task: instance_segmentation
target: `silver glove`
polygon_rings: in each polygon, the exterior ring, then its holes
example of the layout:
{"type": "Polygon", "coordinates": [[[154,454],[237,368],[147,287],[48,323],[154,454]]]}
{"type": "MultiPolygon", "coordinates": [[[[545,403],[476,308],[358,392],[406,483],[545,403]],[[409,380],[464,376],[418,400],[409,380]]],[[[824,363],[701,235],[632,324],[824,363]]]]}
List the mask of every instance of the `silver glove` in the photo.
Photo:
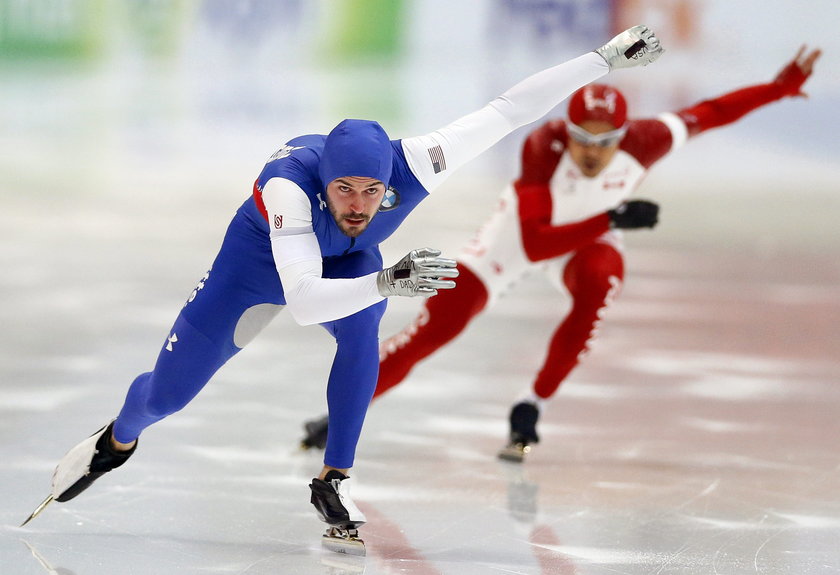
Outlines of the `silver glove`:
{"type": "Polygon", "coordinates": [[[650,29],[642,25],[637,25],[621,33],[599,48],[594,51],[604,58],[611,70],[619,68],[627,68],[641,65],[645,66],[655,61],[664,51],[659,40],[650,29]]]}
{"type": "Polygon", "coordinates": [[[437,294],[437,289],[450,289],[455,287],[455,282],[444,278],[454,278],[458,276],[457,264],[455,260],[440,257],[441,251],[429,248],[421,248],[410,252],[392,267],[384,269],[377,275],[377,285],[379,293],[384,297],[397,296],[404,296],[409,297],[420,296],[429,297],[437,294]]]}

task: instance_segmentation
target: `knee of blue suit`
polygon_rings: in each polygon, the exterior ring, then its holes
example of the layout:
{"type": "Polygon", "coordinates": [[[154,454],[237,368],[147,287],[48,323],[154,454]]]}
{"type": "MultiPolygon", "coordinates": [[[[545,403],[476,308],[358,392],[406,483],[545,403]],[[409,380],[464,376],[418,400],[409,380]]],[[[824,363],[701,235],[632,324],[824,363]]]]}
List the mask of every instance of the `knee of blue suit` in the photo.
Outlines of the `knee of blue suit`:
{"type": "Polygon", "coordinates": [[[181,315],[175,323],[172,330],[160,352],[153,372],[139,375],[130,386],[125,402],[114,426],[114,436],[118,441],[129,442],[137,438],[145,428],[171,414],[184,408],[203,388],[213,375],[227,360],[233,352],[226,346],[213,341],[197,330],[181,315]]]}

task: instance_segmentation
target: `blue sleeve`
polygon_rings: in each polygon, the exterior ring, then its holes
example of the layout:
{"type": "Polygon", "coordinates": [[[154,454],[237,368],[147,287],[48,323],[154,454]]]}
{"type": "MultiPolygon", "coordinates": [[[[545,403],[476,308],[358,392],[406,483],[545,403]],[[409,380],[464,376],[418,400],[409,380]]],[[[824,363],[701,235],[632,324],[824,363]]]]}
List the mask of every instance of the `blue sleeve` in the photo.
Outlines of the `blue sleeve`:
{"type": "Polygon", "coordinates": [[[314,180],[318,180],[318,164],[323,146],[323,136],[308,135],[295,138],[288,142],[273,154],[265,165],[258,179],[258,186],[262,186],[270,179],[274,177],[281,177],[292,181],[303,187],[314,180]]]}
{"type": "Polygon", "coordinates": [[[391,180],[391,186],[395,188],[403,194],[408,193],[416,197],[416,203],[427,197],[429,193],[411,170],[402,147],[401,140],[392,140],[393,156],[393,164],[391,180]]]}

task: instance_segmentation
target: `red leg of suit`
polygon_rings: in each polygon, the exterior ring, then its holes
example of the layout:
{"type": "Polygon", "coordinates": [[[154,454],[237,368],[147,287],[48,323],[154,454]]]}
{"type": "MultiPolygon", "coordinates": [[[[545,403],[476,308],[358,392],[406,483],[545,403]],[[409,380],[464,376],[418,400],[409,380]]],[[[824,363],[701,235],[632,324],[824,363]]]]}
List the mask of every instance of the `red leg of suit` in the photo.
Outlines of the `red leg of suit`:
{"type": "Polygon", "coordinates": [[[438,294],[426,300],[422,309],[415,321],[401,332],[380,344],[380,371],[374,398],[401,382],[416,364],[452,340],[465,329],[469,322],[485,308],[488,298],[487,289],[475,274],[465,266],[458,264],[459,275],[456,281],[457,288],[449,290],[440,290],[438,294]]]}
{"type": "Polygon", "coordinates": [[[624,274],[623,257],[614,247],[603,243],[594,243],[577,251],[568,262],[563,273],[563,280],[572,297],[571,309],[552,337],[546,358],[534,384],[534,393],[543,399],[551,397],[578,362],[587,349],[604,309],[620,285],[624,274]]]}

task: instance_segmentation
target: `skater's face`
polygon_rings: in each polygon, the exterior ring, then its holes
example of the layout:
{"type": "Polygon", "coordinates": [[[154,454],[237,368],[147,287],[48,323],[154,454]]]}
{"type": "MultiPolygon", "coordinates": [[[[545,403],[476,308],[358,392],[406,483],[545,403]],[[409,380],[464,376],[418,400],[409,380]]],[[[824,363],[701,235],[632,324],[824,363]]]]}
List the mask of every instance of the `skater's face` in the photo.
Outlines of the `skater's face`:
{"type": "Polygon", "coordinates": [[[326,189],[328,206],[340,230],[346,235],[354,238],[360,235],[367,227],[372,218],[376,215],[386,190],[384,184],[377,179],[364,177],[349,176],[335,179],[327,185],[326,189]]]}
{"type": "Polygon", "coordinates": [[[569,136],[568,141],[568,149],[574,162],[585,176],[591,178],[597,176],[611,161],[618,149],[624,132],[617,129],[609,122],[601,121],[586,121],[577,126],[567,124],[569,136]]]}

